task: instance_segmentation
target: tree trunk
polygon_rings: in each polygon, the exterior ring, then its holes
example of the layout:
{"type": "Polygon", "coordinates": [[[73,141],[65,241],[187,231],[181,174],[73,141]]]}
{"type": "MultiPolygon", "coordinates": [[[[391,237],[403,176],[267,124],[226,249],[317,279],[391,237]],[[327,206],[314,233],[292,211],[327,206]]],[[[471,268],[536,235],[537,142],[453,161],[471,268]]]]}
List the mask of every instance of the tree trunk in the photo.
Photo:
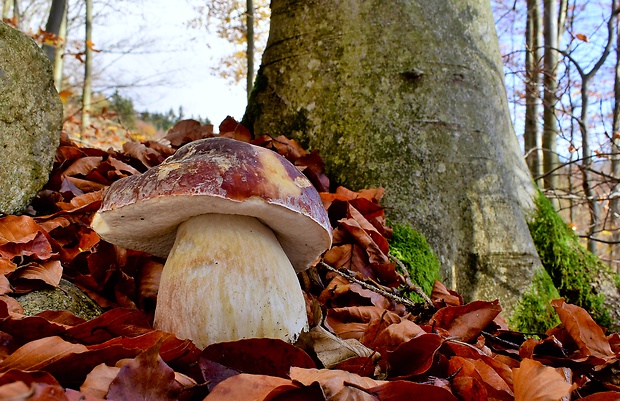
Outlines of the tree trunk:
{"type": "MultiPolygon", "coordinates": [[[[540,93],[539,91],[541,70],[540,65],[542,57],[542,16],[540,8],[540,0],[528,0],[527,5],[526,46],[525,75],[526,75],[525,98],[526,105],[525,116],[524,139],[524,151],[527,156],[526,161],[533,177],[541,177],[543,173],[542,163],[543,159],[542,144],[542,133],[538,124],[539,114],[540,93]]],[[[537,184],[542,187],[542,181],[537,184]]]]}
{"type": "Polygon", "coordinates": [[[16,23],[16,28],[21,30],[21,15],[19,9],[19,1],[17,0],[13,0],[13,18],[15,19],[16,23]]]}
{"type": "MultiPolygon", "coordinates": [[[[559,159],[556,151],[558,130],[557,125],[556,105],[557,101],[557,85],[556,74],[558,63],[558,54],[557,50],[559,46],[558,35],[558,4],[557,0],[544,0],[544,39],[545,43],[544,58],[544,75],[543,128],[543,137],[544,159],[543,166],[545,175],[544,182],[544,188],[550,190],[555,190],[558,186],[558,176],[556,170],[559,165],[559,159]]],[[[557,200],[554,204],[557,209],[557,200]]]]}
{"type": "MultiPolygon", "coordinates": [[[[616,60],[614,86],[614,107],[613,111],[611,160],[612,168],[612,175],[615,179],[610,196],[611,202],[612,223],[615,230],[613,236],[615,242],[620,242],[620,29],[618,29],[616,40],[616,60]]],[[[612,245],[611,259],[614,260],[618,259],[618,251],[620,245],[612,245]]],[[[615,266],[615,271],[620,273],[620,264],[615,266]]]]}
{"type": "MultiPolygon", "coordinates": [[[[47,22],[45,29],[47,33],[56,35],[57,38],[60,33],[61,26],[66,14],[67,0],[52,0],[52,2],[47,22]]],[[[58,42],[54,45],[44,44],[43,49],[50,60],[50,61],[55,62],[55,55],[58,42]]]]}
{"type": "Polygon", "coordinates": [[[10,6],[13,2],[13,0],[3,0],[2,19],[7,19],[9,18],[10,6]]]}
{"type": "Polygon", "coordinates": [[[270,36],[244,122],[255,134],[288,135],[300,140],[303,145],[320,151],[334,182],[355,189],[380,186],[386,187],[385,203],[393,220],[410,223],[424,234],[439,257],[445,282],[469,299],[499,299],[508,314],[542,268],[524,218],[534,207],[535,189],[512,128],[505,91],[499,48],[489,2],[480,0],[400,1],[349,1],[319,0],[310,3],[292,0],[273,0],[270,36]]]}
{"type": "Polygon", "coordinates": [[[54,80],[55,86],[58,92],[62,92],[62,86],[64,74],[64,55],[66,47],[67,26],[67,22],[68,6],[65,8],[58,36],[59,38],[59,44],[56,49],[54,57],[53,67],[54,73],[54,80]]]}
{"type": "Polygon", "coordinates": [[[247,97],[249,98],[254,82],[254,52],[255,48],[254,41],[254,11],[253,0],[247,0],[246,32],[247,50],[246,54],[247,58],[247,79],[246,83],[247,97]]]}
{"type": "Polygon", "coordinates": [[[91,101],[92,89],[92,0],[86,0],[85,40],[85,49],[84,72],[82,107],[82,133],[90,126],[91,101]]]}

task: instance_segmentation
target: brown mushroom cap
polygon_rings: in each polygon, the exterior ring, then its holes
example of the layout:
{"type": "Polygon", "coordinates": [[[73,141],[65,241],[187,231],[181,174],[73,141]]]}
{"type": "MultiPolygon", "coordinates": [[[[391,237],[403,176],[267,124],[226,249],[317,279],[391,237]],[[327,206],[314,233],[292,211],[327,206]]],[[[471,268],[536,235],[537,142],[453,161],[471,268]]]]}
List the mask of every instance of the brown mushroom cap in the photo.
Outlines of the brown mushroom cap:
{"type": "Polygon", "coordinates": [[[271,150],[228,138],[210,138],[192,142],[184,146],[158,166],[152,168],[140,175],[129,176],[113,183],[106,192],[101,206],[93,220],[92,227],[104,240],[126,248],[138,250],[166,258],[174,242],[177,226],[184,221],[194,216],[211,213],[243,215],[255,217],[272,229],[297,272],[305,270],[331,245],[331,228],[328,217],[318,193],[307,178],[290,162],[271,150]]]}

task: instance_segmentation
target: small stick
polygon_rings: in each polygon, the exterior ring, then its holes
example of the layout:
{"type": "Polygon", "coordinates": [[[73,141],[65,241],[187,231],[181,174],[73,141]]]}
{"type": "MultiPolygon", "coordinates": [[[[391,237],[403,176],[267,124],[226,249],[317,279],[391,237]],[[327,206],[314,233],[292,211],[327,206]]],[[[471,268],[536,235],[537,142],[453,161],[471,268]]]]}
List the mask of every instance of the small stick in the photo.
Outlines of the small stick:
{"type": "Polygon", "coordinates": [[[327,269],[340,275],[352,282],[358,284],[364,288],[380,294],[389,299],[393,301],[398,302],[410,308],[416,308],[416,303],[410,300],[388,292],[384,290],[373,285],[371,285],[355,277],[351,274],[347,272],[342,269],[337,269],[321,261],[319,264],[327,269]]]}
{"type": "Polygon", "coordinates": [[[413,283],[409,273],[406,267],[402,261],[390,254],[389,253],[389,258],[393,260],[401,269],[403,272],[403,277],[404,275],[406,285],[423,299],[428,306],[435,307],[432,301],[422,289],[421,287],[413,283]]]}

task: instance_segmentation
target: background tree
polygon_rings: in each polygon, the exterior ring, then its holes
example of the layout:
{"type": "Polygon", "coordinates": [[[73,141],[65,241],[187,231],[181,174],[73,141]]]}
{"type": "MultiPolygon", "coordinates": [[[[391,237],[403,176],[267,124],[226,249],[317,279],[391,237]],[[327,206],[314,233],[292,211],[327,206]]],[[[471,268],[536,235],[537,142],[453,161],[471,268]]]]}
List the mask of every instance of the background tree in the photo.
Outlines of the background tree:
{"type": "Polygon", "coordinates": [[[195,28],[204,28],[228,42],[232,52],[220,59],[212,69],[217,74],[227,79],[232,83],[239,83],[245,80],[247,93],[250,94],[254,80],[255,69],[264,48],[269,28],[269,21],[270,9],[268,0],[216,0],[207,2],[203,1],[195,1],[195,8],[199,16],[191,21],[191,25],[195,28]]]}
{"type": "MultiPolygon", "coordinates": [[[[543,174],[543,161],[542,134],[539,123],[540,87],[541,76],[542,44],[542,16],[540,0],[527,0],[527,14],[526,31],[525,54],[525,112],[524,135],[524,150],[528,166],[533,177],[541,177],[543,174]]],[[[537,185],[542,186],[542,181],[539,180],[537,185]]]]}
{"type": "Polygon", "coordinates": [[[512,129],[505,94],[501,62],[489,3],[475,1],[403,2],[390,1],[378,9],[369,2],[343,3],[327,0],[304,4],[288,0],[273,0],[270,35],[244,121],[256,134],[292,135],[310,148],[319,150],[328,165],[328,172],[335,182],[354,189],[378,186],[386,187],[386,202],[394,220],[409,223],[424,233],[441,260],[443,278],[468,299],[498,298],[510,312],[522,294],[531,289],[533,277],[542,269],[525,220],[525,214],[532,210],[535,191],[512,129]]]}
{"type": "Polygon", "coordinates": [[[86,4],[85,35],[85,46],[84,69],[84,81],[82,93],[82,131],[86,130],[90,125],[90,115],[92,111],[91,107],[92,85],[92,59],[93,55],[92,48],[93,44],[92,39],[92,0],[85,0],[86,4]]]}
{"type": "Polygon", "coordinates": [[[54,42],[50,44],[47,43],[42,46],[44,50],[51,61],[55,62],[55,58],[56,49],[59,43],[58,39],[63,21],[66,16],[67,0],[52,0],[48,18],[45,29],[46,32],[54,36],[54,42]]]}

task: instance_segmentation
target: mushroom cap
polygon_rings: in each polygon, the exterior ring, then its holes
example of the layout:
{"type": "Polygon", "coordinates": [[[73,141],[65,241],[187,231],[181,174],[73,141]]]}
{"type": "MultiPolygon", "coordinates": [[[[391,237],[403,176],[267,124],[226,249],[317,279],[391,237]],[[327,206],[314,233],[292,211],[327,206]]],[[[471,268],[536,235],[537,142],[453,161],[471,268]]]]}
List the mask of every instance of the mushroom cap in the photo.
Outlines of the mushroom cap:
{"type": "Polygon", "coordinates": [[[208,213],[243,215],[255,217],[272,229],[296,271],[300,272],[310,267],[320,254],[331,246],[332,234],[329,220],[318,193],[309,180],[290,162],[271,150],[228,138],[210,138],[190,142],[159,165],[150,169],[143,174],[126,177],[113,183],[106,192],[101,207],[93,218],[92,227],[105,241],[130,249],[138,250],[160,257],[167,257],[174,242],[178,225],[191,217],[208,213]]]}

